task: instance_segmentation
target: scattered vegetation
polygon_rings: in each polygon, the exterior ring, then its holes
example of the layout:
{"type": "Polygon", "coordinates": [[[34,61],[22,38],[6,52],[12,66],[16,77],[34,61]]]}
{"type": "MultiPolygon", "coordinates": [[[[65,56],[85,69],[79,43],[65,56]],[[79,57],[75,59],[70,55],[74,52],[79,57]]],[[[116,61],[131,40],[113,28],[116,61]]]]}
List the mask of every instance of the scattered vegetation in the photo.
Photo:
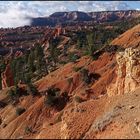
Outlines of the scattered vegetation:
{"type": "Polygon", "coordinates": [[[47,92],[46,90],[45,98],[44,102],[47,107],[54,107],[56,110],[61,111],[65,106],[69,100],[69,97],[67,92],[62,92],[62,94],[59,88],[51,87],[49,88],[48,88],[47,92]]]}
{"type": "MultiPolygon", "coordinates": [[[[20,82],[25,83],[33,82],[39,79],[48,73],[48,68],[49,66],[52,71],[56,69],[54,66],[58,64],[65,64],[69,62],[76,62],[80,57],[84,55],[88,55],[92,57],[94,61],[95,60],[100,56],[100,54],[95,52],[100,49],[107,45],[109,45],[112,40],[127,30],[140,23],[140,18],[134,18],[136,19],[124,20],[122,21],[108,22],[100,24],[95,24],[90,30],[87,26],[87,29],[83,29],[79,31],[71,31],[71,30],[67,32],[67,36],[70,37],[69,43],[65,44],[65,49],[61,52],[62,51],[56,47],[61,43],[62,39],[57,37],[58,38],[53,39],[53,37],[50,41],[50,46],[48,50],[49,54],[48,59],[47,57],[48,62],[47,64],[44,58],[44,56],[43,49],[40,44],[36,43],[34,48],[33,46],[30,50],[26,50],[25,54],[22,56],[13,58],[10,60],[10,64],[12,71],[15,85],[16,85],[20,82]],[[77,45],[75,49],[79,50],[72,53],[68,52],[67,48],[72,45],[77,45]],[[64,53],[64,59],[59,59],[60,54],[61,54],[64,53]],[[105,27],[110,27],[108,28],[105,27]]],[[[0,56],[0,75],[5,70],[6,66],[6,61],[5,61],[3,56],[0,56]]],[[[111,52],[122,51],[124,50],[118,46],[108,46],[105,51],[111,52]]],[[[2,80],[0,76],[0,90],[2,87],[2,80]]],[[[77,69],[75,69],[75,71],[80,71],[77,69]]],[[[2,48],[5,45],[1,45],[2,48]]]]}
{"type": "Polygon", "coordinates": [[[8,93],[11,101],[15,101],[19,100],[19,98],[22,94],[21,90],[18,86],[17,84],[15,87],[10,89],[8,93]]]}
{"type": "Polygon", "coordinates": [[[68,62],[64,61],[60,61],[59,64],[66,64],[68,62]]]}
{"type": "Polygon", "coordinates": [[[33,133],[32,128],[28,126],[26,126],[25,129],[25,133],[28,134],[33,133]]]}
{"type": "Polygon", "coordinates": [[[49,106],[51,106],[55,105],[56,101],[59,97],[60,93],[60,89],[56,88],[51,88],[53,87],[49,88],[48,89],[46,92],[47,96],[46,94],[45,100],[45,104],[49,106]]]}
{"type": "Polygon", "coordinates": [[[73,69],[76,73],[77,72],[83,68],[84,67],[73,67],[73,69]]]}
{"type": "Polygon", "coordinates": [[[95,37],[93,33],[88,33],[86,37],[87,39],[87,45],[88,43],[87,48],[87,54],[92,57],[93,55],[94,50],[95,52],[95,47],[93,43],[94,43],[94,39],[95,37]]]}
{"type": "Polygon", "coordinates": [[[85,82],[83,83],[90,84],[91,80],[89,76],[89,70],[84,68],[80,70],[82,76],[82,80],[85,82]]]}
{"type": "Polygon", "coordinates": [[[52,61],[55,66],[58,61],[58,56],[61,54],[60,49],[57,48],[58,45],[60,41],[60,38],[56,37],[58,38],[52,39],[50,41],[50,45],[49,50],[48,50],[50,54],[49,53],[48,60],[50,64],[52,61]]]}
{"type": "Polygon", "coordinates": [[[77,96],[74,97],[76,98],[74,98],[77,103],[80,103],[85,101],[81,98],[82,97],[77,96]]]}
{"type": "Polygon", "coordinates": [[[18,87],[18,85],[15,86],[10,89],[8,93],[10,100],[10,102],[11,100],[13,104],[14,103],[18,102],[20,97],[23,96],[32,95],[33,96],[40,95],[37,93],[39,93],[37,89],[33,84],[29,83],[26,85],[26,89],[25,89],[18,87]]]}
{"type": "Polygon", "coordinates": [[[22,114],[26,111],[25,108],[16,108],[16,115],[20,116],[22,114]]]}
{"type": "Polygon", "coordinates": [[[27,89],[27,94],[31,94],[33,96],[38,95],[38,91],[36,87],[31,83],[28,83],[27,86],[26,91],[27,89]]]}
{"type": "MultiPolygon", "coordinates": [[[[4,57],[0,55],[0,75],[2,74],[2,71],[3,73],[6,67],[5,60],[4,62],[4,57]]],[[[2,89],[2,82],[1,84],[2,81],[1,76],[0,77],[0,89],[2,89]]]]}
{"type": "Polygon", "coordinates": [[[5,70],[6,66],[4,59],[4,57],[0,55],[0,71],[1,73],[5,70]]]}
{"type": "Polygon", "coordinates": [[[95,81],[96,79],[97,81],[100,77],[100,74],[96,73],[89,73],[89,70],[88,69],[84,69],[84,68],[80,70],[82,77],[83,82],[88,85],[89,84],[95,81]]]}
{"type": "Polygon", "coordinates": [[[46,62],[44,58],[43,48],[38,44],[36,46],[29,51],[26,52],[25,55],[12,59],[11,58],[10,64],[14,79],[15,85],[19,83],[20,80],[23,83],[27,83],[31,81],[33,81],[34,78],[43,76],[44,73],[47,73],[46,62]]]}
{"type": "Polygon", "coordinates": [[[78,31],[77,34],[77,46],[80,50],[81,49],[85,47],[86,47],[87,43],[86,36],[86,32],[82,31],[78,31]]]}
{"type": "Polygon", "coordinates": [[[70,62],[76,62],[78,58],[79,59],[80,58],[77,54],[73,53],[69,53],[68,57],[70,62]]]}
{"type": "Polygon", "coordinates": [[[117,45],[107,45],[109,46],[105,48],[104,51],[112,53],[121,52],[125,50],[125,48],[123,48],[117,45]]]}

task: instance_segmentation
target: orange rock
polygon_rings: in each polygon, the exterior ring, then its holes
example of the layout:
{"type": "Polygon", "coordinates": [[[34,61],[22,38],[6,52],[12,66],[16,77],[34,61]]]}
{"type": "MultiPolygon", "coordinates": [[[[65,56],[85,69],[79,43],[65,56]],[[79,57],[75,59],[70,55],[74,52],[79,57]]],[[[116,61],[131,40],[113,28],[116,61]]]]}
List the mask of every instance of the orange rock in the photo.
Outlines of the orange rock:
{"type": "Polygon", "coordinates": [[[140,87],[140,54],[140,50],[139,48],[135,49],[131,48],[126,48],[124,52],[120,52],[116,55],[116,59],[118,64],[117,79],[115,84],[111,84],[109,88],[108,87],[108,92],[107,92],[109,96],[111,96],[117,94],[123,94],[128,93],[134,91],[139,85],[140,87]]]}

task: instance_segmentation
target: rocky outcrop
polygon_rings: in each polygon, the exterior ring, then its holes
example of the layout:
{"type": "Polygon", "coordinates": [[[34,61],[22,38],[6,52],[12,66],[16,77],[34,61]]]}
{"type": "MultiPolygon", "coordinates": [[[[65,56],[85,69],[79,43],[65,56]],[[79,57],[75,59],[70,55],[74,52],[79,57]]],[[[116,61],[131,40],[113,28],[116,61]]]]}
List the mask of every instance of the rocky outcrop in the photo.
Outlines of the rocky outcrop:
{"type": "Polygon", "coordinates": [[[117,65],[118,63],[117,78],[116,83],[112,84],[107,88],[107,92],[109,96],[111,96],[117,94],[123,94],[131,92],[135,90],[136,88],[140,86],[140,48],[134,48],[136,49],[130,48],[126,48],[124,52],[120,52],[117,54],[116,55],[117,65]]]}
{"type": "Polygon", "coordinates": [[[60,131],[60,135],[61,139],[69,139],[68,130],[68,126],[66,122],[62,121],[62,123],[60,131]]]}
{"type": "Polygon", "coordinates": [[[23,55],[24,54],[20,51],[16,51],[15,56],[15,57],[19,57],[23,55]]]}

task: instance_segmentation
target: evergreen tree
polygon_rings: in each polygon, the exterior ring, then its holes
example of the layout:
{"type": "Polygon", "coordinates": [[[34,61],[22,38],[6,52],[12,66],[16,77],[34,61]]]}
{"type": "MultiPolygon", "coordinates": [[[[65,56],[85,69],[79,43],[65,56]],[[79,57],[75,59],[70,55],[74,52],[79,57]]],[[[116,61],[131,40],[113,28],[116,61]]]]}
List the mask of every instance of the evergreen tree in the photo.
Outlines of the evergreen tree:
{"type": "Polygon", "coordinates": [[[91,57],[92,55],[94,50],[93,46],[94,48],[93,43],[93,33],[89,33],[88,35],[87,33],[87,40],[88,44],[87,47],[88,53],[91,57]]]}
{"type": "Polygon", "coordinates": [[[27,93],[32,95],[33,96],[37,95],[38,91],[36,87],[30,82],[31,83],[27,83],[27,93]]]}
{"type": "Polygon", "coordinates": [[[30,72],[34,72],[35,71],[34,60],[34,52],[32,50],[28,58],[28,64],[29,70],[30,72]]]}

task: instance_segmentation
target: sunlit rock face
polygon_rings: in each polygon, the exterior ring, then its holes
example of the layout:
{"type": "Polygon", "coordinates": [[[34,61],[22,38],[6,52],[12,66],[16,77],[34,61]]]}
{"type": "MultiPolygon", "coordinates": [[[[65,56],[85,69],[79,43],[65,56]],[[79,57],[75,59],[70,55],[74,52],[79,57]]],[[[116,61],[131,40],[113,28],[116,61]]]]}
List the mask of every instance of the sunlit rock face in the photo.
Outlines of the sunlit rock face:
{"type": "Polygon", "coordinates": [[[112,84],[107,88],[107,92],[109,96],[111,96],[117,94],[123,94],[128,93],[134,90],[138,87],[140,86],[140,48],[132,49],[134,48],[126,48],[124,52],[120,52],[116,54],[116,58],[118,66],[117,73],[117,78],[116,83],[112,84]]]}

